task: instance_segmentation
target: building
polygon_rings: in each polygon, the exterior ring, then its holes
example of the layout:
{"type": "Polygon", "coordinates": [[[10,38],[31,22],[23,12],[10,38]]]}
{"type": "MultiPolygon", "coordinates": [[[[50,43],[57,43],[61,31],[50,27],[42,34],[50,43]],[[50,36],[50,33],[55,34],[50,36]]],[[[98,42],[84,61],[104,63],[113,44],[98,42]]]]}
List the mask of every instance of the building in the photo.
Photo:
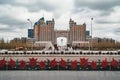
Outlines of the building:
{"type": "Polygon", "coordinates": [[[44,19],[44,17],[40,18],[34,25],[34,38],[39,42],[43,42],[47,41],[45,42],[50,42],[54,45],[58,44],[57,43],[57,38],[60,37],[66,37],[67,39],[67,45],[72,45],[72,46],[77,44],[79,43],[80,45],[88,43],[86,40],[86,25],[85,23],[81,25],[75,24],[77,23],[73,21],[75,20],[70,19],[69,24],[69,30],[54,30],[55,24],[55,23],[54,19],[50,20],[45,22],[44,19]]]}
{"type": "Polygon", "coordinates": [[[91,40],[93,40],[93,43],[111,43],[115,44],[115,40],[111,38],[103,38],[95,37],[91,40]]]}
{"type": "Polygon", "coordinates": [[[46,21],[46,24],[44,21],[44,17],[41,18],[35,23],[34,28],[34,38],[36,38],[38,42],[39,41],[53,41],[54,42],[53,38],[54,40],[54,19],[51,20],[53,21],[46,21]]]}
{"type": "Polygon", "coordinates": [[[2,39],[0,39],[0,43],[4,42],[4,40],[2,39]]]}
{"type": "Polygon", "coordinates": [[[90,36],[90,31],[86,31],[86,36],[90,36]]]}
{"type": "Polygon", "coordinates": [[[34,29],[28,29],[28,38],[34,38],[34,29]]]}

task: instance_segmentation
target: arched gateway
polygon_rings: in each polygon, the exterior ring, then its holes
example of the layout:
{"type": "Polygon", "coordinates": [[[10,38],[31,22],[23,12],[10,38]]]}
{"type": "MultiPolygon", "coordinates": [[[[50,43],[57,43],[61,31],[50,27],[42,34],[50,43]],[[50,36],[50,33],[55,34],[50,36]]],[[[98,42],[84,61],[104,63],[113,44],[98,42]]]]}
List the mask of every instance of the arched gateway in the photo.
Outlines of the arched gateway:
{"type": "Polygon", "coordinates": [[[54,30],[54,26],[55,22],[54,19],[53,19],[49,21],[44,22],[46,21],[44,21],[44,17],[40,18],[34,25],[34,38],[36,38],[37,42],[42,43],[51,42],[53,45],[57,44],[57,37],[66,37],[67,39],[67,44],[72,46],[76,45],[74,46],[78,45],[76,46],[85,46],[87,42],[87,47],[89,42],[87,41],[86,40],[86,25],[85,23],[81,25],[77,25],[76,22],[75,22],[71,19],[70,18],[69,25],[69,30],[54,30]]]}
{"type": "Polygon", "coordinates": [[[57,38],[60,37],[66,37],[67,39],[67,44],[71,43],[69,41],[69,31],[63,30],[58,30],[60,31],[57,30],[55,31],[54,42],[55,40],[54,44],[57,44],[57,38]]]}

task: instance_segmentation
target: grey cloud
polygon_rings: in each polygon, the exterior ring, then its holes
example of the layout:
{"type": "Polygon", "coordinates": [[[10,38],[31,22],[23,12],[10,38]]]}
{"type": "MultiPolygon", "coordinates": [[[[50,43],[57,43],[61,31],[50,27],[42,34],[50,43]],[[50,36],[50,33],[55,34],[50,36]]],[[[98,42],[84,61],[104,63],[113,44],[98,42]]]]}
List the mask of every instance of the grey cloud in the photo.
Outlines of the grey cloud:
{"type": "Polygon", "coordinates": [[[95,20],[95,23],[100,24],[117,24],[115,23],[119,24],[120,22],[120,21],[112,21],[100,20],[95,20]]]}
{"type": "MultiPolygon", "coordinates": [[[[18,20],[12,17],[9,17],[9,16],[2,16],[2,17],[0,17],[0,22],[1,24],[9,25],[10,27],[13,27],[13,26],[19,26],[18,28],[24,28],[23,25],[26,25],[26,23],[22,21],[18,20]],[[20,26],[21,26],[21,27],[20,26]]],[[[27,22],[27,21],[26,21],[27,22]]]]}
{"type": "MultiPolygon", "coordinates": [[[[106,31],[110,31],[115,32],[113,33],[117,35],[119,34],[120,36],[120,28],[111,30],[107,29],[109,28],[108,25],[106,26],[104,24],[110,24],[110,25],[114,23],[119,24],[120,22],[120,21],[118,21],[114,22],[116,21],[111,22],[113,21],[109,21],[103,20],[106,18],[104,18],[105,16],[109,17],[109,15],[112,11],[113,13],[113,7],[120,5],[120,1],[118,0],[94,0],[96,1],[90,0],[74,0],[74,7],[72,9],[74,10],[71,10],[71,14],[73,14],[78,16],[81,14],[76,14],[81,12],[86,14],[87,13],[91,13],[89,12],[97,10],[101,13],[96,16],[99,18],[103,17],[101,18],[103,19],[97,20],[96,18],[95,23],[96,24],[102,24],[104,25],[101,26],[105,28],[103,28],[99,27],[101,28],[95,28],[96,30],[101,32],[102,31],[104,30],[104,32],[106,31]],[[105,27],[107,27],[106,29],[105,27]]],[[[26,4],[27,3],[23,4],[25,3],[21,3],[15,2],[18,0],[0,0],[0,5],[4,5],[3,6],[7,4],[12,5],[12,7],[25,7],[30,13],[35,12],[37,13],[38,12],[42,9],[51,12],[49,11],[53,12],[55,18],[59,19],[61,14],[65,14],[65,12],[62,12],[62,11],[59,6],[59,9],[58,6],[50,3],[49,2],[48,0],[37,0],[36,2],[32,3],[31,2],[26,4]]],[[[15,17],[10,17],[9,15],[7,16],[1,16],[0,19],[0,24],[3,24],[8,25],[8,28],[0,28],[0,32],[4,33],[5,32],[17,32],[17,30],[15,29],[21,30],[28,29],[25,27],[29,27],[30,26],[29,23],[25,22],[15,19],[15,17]]],[[[58,4],[60,3],[55,3],[58,4]]],[[[57,26],[59,26],[58,24],[57,26]]],[[[61,5],[62,7],[62,4],[61,5]]],[[[66,8],[65,9],[66,11],[66,8]]]]}
{"type": "Polygon", "coordinates": [[[91,12],[87,9],[82,7],[83,8],[76,8],[72,9],[72,13],[75,14],[79,12],[83,12],[87,13],[91,12]]]}
{"type": "Polygon", "coordinates": [[[8,32],[14,32],[14,29],[10,28],[0,28],[0,32],[2,33],[10,31],[8,32]]]}
{"type": "Polygon", "coordinates": [[[101,12],[100,16],[104,17],[103,16],[111,15],[109,14],[113,11],[111,9],[108,11],[101,11],[101,12]]]}
{"type": "MultiPolygon", "coordinates": [[[[19,33],[16,29],[24,30],[22,29],[24,28],[20,28],[19,26],[13,26],[15,27],[11,26],[13,27],[9,26],[8,28],[0,28],[0,33],[10,32],[11,33],[12,32],[19,33]]],[[[26,28],[26,30],[27,30],[27,29],[26,28]]]]}
{"type": "Polygon", "coordinates": [[[113,34],[120,35],[120,27],[118,28],[116,28],[113,32],[115,33],[113,34]]]}
{"type": "Polygon", "coordinates": [[[13,4],[15,1],[16,0],[0,0],[0,4],[13,4]]]}
{"type": "Polygon", "coordinates": [[[25,27],[26,29],[27,30],[26,26],[28,25],[25,26],[25,25],[21,26],[23,25],[19,26],[15,25],[13,26],[9,26],[6,28],[7,27],[3,28],[0,28],[0,33],[3,33],[7,32],[11,33],[11,32],[15,33],[19,33],[18,30],[15,29],[17,29],[22,30],[20,31],[24,30],[25,27]]]}
{"type": "Polygon", "coordinates": [[[51,5],[45,4],[35,3],[37,4],[30,5],[26,5],[24,6],[28,8],[27,9],[31,12],[35,12],[41,10],[41,9],[49,11],[53,11],[55,8],[55,7],[51,5]]]}
{"type": "Polygon", "coordinates": [[[9,17],[5,16],[7,17],[0,17],[0,24],[7,25],[9,26],[7,27],[0,28],[0,32],[2,33],[7,32],[17,32],[16,29],[21,29],[19,30],[27,29],[29,25],[28,26],[27,21],[25,22],[23,22],[19,20],[9,17]]]}
{"type": "Polygon", "coordinates": [[[48,3],[47,2],[49,1],[45,1],[39,0],[33,3],[25,4],[20,3],[16,2],[18,0],[1,0],[0,3],[1,4],[7,4],[15,6],[22,6],[23,8],[23,6],[27,8],[30,12],[34,12],[38,11],[42,9],[49,11],[53,11],[56,7],[55,6],[48,3]]]}
{"type": "Polygon", "coordinates": [[[92,9],[105,10],[106,10],[110,9],[114,6],[120,5],[120,4],[119,0],[115,0],[109,1],[111,0],[106,0],[102,1],[104,0],[92,1],[94,2],[90,1],[91,2],[84,0],[85,1],[79,0],[74,0],[75,4],[73,5],[76,7],[87,7],[92,9]]]}
{"type": "MultiPolygon", "coordinates": [[[[18,0],[0,0],[0,5],[4,5],[3,6],[7,4],[14,6],[12,7],[17,7],[21,6],[22,7],[26,7],[29,11],[33,12],[34,11],[38,11],[42,9],[49,10],[47,11],[54,10],[54,7],[51,5],[50,5],[44,1],[39,0],[41,1],[38,0],[37,2],[29,4],[24,4],[16,2],[18,0]]],[[[10,27],[8,28],[0,28],[0,32],[6,32],[10,31],[11,32],[15,32],[16,27],[18,29],[22,29],[20,30],[24,29],[27,29],[29,27],[29,23],[27,23],[27,19],[26,18],[26,22],[24,22],[15,18],[16,17],[11,17],[8,15],[4,15],[4,13],[1,17],[0,15],[0,24],[7,25],[10,27]]]]}

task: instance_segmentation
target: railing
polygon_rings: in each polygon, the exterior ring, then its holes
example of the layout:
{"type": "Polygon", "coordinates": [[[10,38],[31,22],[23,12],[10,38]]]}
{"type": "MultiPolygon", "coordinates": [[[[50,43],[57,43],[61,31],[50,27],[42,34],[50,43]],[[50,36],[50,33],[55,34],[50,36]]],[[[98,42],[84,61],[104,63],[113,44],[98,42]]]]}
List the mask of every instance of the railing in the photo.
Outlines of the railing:
{"type": "Polygon", "coordinates": [[[26,62],[24,60],[23,62],[16,60],[18,61],[11,60],[11,62],[9,61],[5,61],[5,64],[1,62],[0,63],[0,70],[39,70],[37,71],[44,70],[50,70],[48,71],[55,70],[64,70],[79,71],[120,71],[120,60],[115,62],[105,62],[105,60],[103,61],[98,60],[98,62],[93,62],[95,63],[91,62],[85,62],[87,63],[83,62],[79,62],[73,61],[74,62],[67,60],[69,61],[65,61],[61,62],[61,61],[58,62],[54,60],[50,61],[51,60],[47,60],[44,62],[45,61],[40,62],[36,61],[35,63],[34,59],[35,60],[34,58],[33,61],[26,62]]]}
{"type": "Polygon", "coordinates": [[[45,51],[37,52],[33,51],[29,52],[25,51],[18,52],[20,51],[14,51],[12,52],[3,52],[5,53],[1,52],[0,55],[12,55],[10,54],[14,55],[15,53],[15,55],[19,54],[17,55],[22,54],[26,54],[24,55],[29,54],[27,55],[32,54],[39,54],[42,55],[40,54],[45,55],[49,54],[48,55],[50,54],[61,55],[59,54],[63,55],[61,54],[68,55],[120,55],[120,52],[115,51],[117,52],[80,52],[82,51],[78,52],[65,52],[61,51],[60,53],[60,51],[56,52],[43,52],[45,51]]]}
{"type": "Polygon", "coordinates": [[[58,52],[29,52],[25,51],[19,52],[16,51],[16,52],[9,53],[11,52],[0,53],[0,70],[75,70],[80,71],[82,70],[87,71],[85,70],[90,71],[95,70],[99,71],[103,70],[114,71],[120,71],[120,52],[105,52],[107,53],[99,52],[62,52],[64,51],[58,52]],[[60,59],[62,59],[63,62],[61,63],[60,59]],[[44,60],[45,60],[45,62],[41,61],[44,60]],[[87,56],[87,57],[85,56],[86,54],[87,56]],[[54,60],[51,59],[55,58],[54,59],[54,60]],[[42,69],[41,67],[42,65],[42,69]],[[47,55],[49,56],[46,56],[47,55]]]}

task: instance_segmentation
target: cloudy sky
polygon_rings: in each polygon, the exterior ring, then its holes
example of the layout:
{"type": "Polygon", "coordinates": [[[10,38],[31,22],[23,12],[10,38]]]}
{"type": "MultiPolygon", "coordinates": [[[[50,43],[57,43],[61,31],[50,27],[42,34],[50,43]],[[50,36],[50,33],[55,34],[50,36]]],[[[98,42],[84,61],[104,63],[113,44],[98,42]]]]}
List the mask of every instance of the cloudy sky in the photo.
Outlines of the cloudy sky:
{"type": "Polygon", "coordinates": [[[0,0],[0,38],[3,38],[7,40],[13,39],[15,37],[26,37],[27,35],[27,29],[30,28],[30,22],[27,21],[28,17],[32,22],[33,24],[40,18],[43,16],[45,17],[45,20],[49,20],[52,18],[56,19],[55,20],[55,29],[69,29],[69,19],[71,18],[79,24],[83,24],[85,22],[87,26],[87,30],[90,30],[91,25],[91,19],[93,16],[93,36],[96,37],[106,37],[115,39],[120,41],[120,36],[119,38],[120,32],[120,1],[118,0],[0,0]]]}

